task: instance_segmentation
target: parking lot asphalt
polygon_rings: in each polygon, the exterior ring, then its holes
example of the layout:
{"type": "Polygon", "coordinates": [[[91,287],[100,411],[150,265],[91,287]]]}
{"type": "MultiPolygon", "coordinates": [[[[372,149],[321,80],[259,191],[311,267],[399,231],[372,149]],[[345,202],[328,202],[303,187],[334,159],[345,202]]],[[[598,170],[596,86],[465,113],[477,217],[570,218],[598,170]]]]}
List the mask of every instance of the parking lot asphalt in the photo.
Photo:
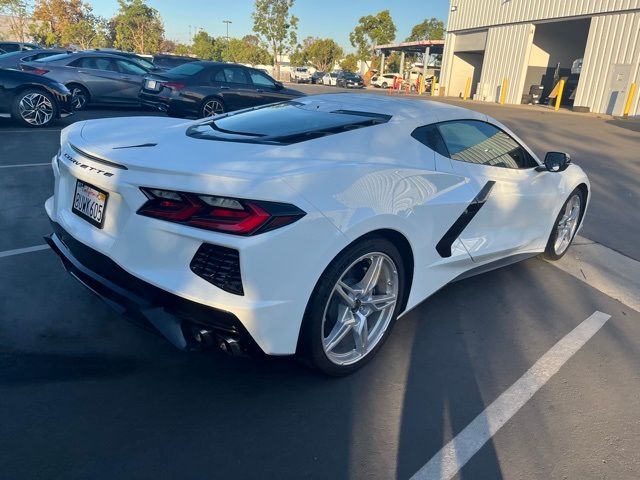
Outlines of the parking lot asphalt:
{"type": "MultiPolygon", "coordinates": [[[[597,310],[612,317],[514,413],[464,465],[462,448],[457,458],[462,467],[454,478],[481,479],[595,478],[630,479],[640,478],[640,355],[640,314],[544,261],[534,259],[447,286],[400,320],[387,344],[366,368],[347,378],[329,379],[310,372],[290,358],[231,359],[218,352],[179,352],[162,339],[131,326],[66,274],[51,250],[0,257],[0,464],[3,478],[410,478],[452,440],[462,438],[470,425],[491,425],[495,417],[485,414],[504,393],[597,310]]],[[[49,230],[42,204],[52,191],[51,167],[45,166],[0,168],[0,252],[38,245],[49,230]]],[[[58,148],[58,131],[70,118],[49,131],[25,131],[8,122],[0,124],[0,166],[47,163],[58,148]]],[[[151,112],[94,110],[80,113],[73,120],[151,112]]]]}

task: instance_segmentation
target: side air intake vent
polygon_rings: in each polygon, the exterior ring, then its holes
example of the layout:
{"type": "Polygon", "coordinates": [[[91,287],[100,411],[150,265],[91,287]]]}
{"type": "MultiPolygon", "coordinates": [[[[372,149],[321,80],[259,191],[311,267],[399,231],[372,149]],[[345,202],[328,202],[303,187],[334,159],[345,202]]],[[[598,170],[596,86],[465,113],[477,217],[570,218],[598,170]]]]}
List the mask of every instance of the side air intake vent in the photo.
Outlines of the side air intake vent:
{"type": "Polygon", "coordinates": [[[239,253],[237,250],[229,248],[205,243],[201,245],[190,263],[190,268],[194,273],[212,284],[225,291],[238,295],[244,294],[240,270],[239,253]]]}

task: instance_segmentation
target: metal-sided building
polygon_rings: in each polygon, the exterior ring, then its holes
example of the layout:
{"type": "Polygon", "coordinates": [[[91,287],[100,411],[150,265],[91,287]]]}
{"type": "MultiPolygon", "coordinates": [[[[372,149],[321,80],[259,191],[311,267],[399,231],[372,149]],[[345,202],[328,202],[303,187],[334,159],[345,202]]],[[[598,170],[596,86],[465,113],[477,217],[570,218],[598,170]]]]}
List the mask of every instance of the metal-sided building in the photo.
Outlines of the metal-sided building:
{"type": "MultiPolygon", "coordinates": [[[[474,99],[495,102],[503,96],[505,103],[519,104],[532,86],[543,85],[548,94],[558,76],[570,76],[579,59],[583,59],[571,97],[574,110],[622,115],[632,84],[640,84],[640,0],[451,0],[440,83],[445,95],[459,96],[469,92],[474,99]]],[[[636,89],[629,115],[640,115],[640,93],[636,89]]]]}

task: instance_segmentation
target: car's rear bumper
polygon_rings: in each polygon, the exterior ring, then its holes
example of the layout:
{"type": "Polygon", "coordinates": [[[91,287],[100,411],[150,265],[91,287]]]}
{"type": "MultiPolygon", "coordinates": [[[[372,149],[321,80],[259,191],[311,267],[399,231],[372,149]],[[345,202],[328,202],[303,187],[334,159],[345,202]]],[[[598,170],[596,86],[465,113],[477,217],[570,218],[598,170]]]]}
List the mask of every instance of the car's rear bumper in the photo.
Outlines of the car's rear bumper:
{"type": "Polygon", "coordinates": [[[56,222],[52,222],[54,233],[44,238],[54,252],[59,256],[66,270],[77,280],[122,315],[137,325],[166,337],[172,344],[181,349],[192,349],[201,346],[204,341],[222,346],[232,353],[257,352],[261,350],[235,315],[227,311],[200,304],[165,291],[130,274],[106,256],[76,240],[56,222]],[[211,333],[204,340],[198,333],[204,330],[211,333]]]}
{"type": "Polygon", "coordinates": [[[162,100],[158,98],[151,99],[141,94],[139,97],[139,101],[141,105],[149,107],[166,113],[170,110],[170,104],[169,100],[162,100]]]}

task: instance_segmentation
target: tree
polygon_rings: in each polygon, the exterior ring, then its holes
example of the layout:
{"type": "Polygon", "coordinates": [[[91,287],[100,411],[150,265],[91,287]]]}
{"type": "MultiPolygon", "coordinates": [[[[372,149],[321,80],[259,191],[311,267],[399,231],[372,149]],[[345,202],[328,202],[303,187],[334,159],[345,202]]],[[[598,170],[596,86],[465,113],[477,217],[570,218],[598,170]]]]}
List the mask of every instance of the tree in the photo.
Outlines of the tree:
{"type": "Polygon", "coordinates": [[[349,38],[352,45],[357,48],[357,58],[366,62],[370,62],[373,54],[373,47],[376,45],[390,43],[395,39],[396,32],[396,28],[392,18],[388,10],[384,10],[375,15],[370,15],[361,17],[358,24],[350,34],[349,38]]]}
{"type": "Polygon", "coordinates": [[[413,27],[410,35],[405,41],[433,40],[441,40],[444,36],[444,25],[443,21],[436,18],[429,19],[426,19],[413,27]]]}
{"type": "Polygon", "coordinates": [[[161,18],[157,10],[148,6],[144,0],[118,0],[119,6],[119,11],[112,21],[115,32],[115,37],[114,46],[123,50],[130,51],[134,51],[138,53],[155,53],[159,51],[163,40],[164,32],[164,26],[161,18]]]}
{"type": "Polygon", "coordinates": [[[94,35],[93,31],[96,25],[97,19],[92,13],[92,9],[90,5],[84,3],[80,0],[36,0],[33,12],[33,22],[30,27],[31,34],[36,42],[49,46],[65,46],[69,44],[89,44],[94,35]]]}
{"type": "Polygon", "coordinates": [[[340,66],[342,70],[352,72],[356,72],[358,68],[358,57],[354,54],[349,54],[340,62],[340,66]]]}
{"type": "Polygon", "coordinates": [[[327,38],[325,39],[317,39],[307,47],[307,57],[309,62],[319,71],[329,71],[336,61],[343,56],[343,49],[332,39],[327,38]]]}
{"type": "Polygon", "coordinates": [[[222,60],[221,46],[216,39],[203,30],[201,30],[194,35],[191,51],[197,58],[204,60],[214,60],[218,61],[222,60]]]}
{"type": "Polygon", "coordinates": [[[254,32],[264,39],[265,42],[269,47],[273,56],[274,66],[277,78],[280,78],[280,63],[281,57],[285,50],[290,50],[296,45],[297,41],[296,30],[297,30],[298,18],[291,14],[290,10],[294,4],[294,0],[255,0],[255,9],[252,15],[254,22],[254,32]]]}
{"type": "Polygon", "coordinates": [[[182,43],[177,43],[176,45],[173,53],[177,55],[187,56],[191,54],[191,50],[190,46],[182,43]]]}
{"type": "Polygon", "coordinates": [[[14,40],[21,42],[26,42],[29,37],[29,24],[31,21],[30,15],[26,1],[22,0],[0,0],[0,15],[4,15],[7,16],[9,23],[9,32],[14,40]]]}

